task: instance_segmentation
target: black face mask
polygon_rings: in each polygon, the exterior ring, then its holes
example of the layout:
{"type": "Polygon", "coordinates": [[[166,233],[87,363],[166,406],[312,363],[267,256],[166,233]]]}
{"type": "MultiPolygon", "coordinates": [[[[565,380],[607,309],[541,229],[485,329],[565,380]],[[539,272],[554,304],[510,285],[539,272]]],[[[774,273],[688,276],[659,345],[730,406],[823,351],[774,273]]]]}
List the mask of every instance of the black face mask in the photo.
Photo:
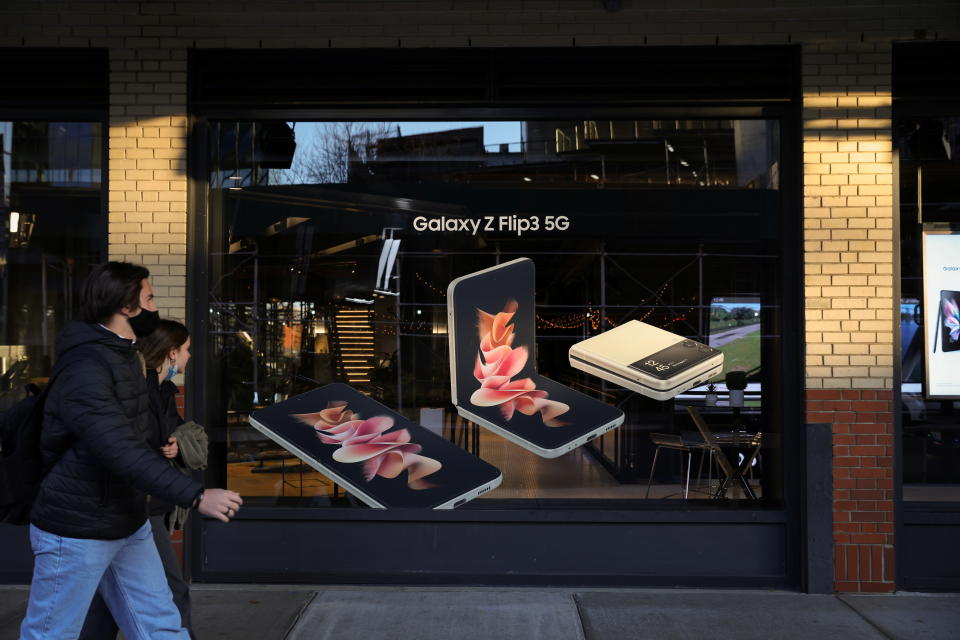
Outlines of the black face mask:
{"type": "Polygon", "coordinates": [[[151,311],[141,308],[141,312],[135,316],[127,319],[136,337],[142,338],[152,334],[159,324],[160,316],[158,311],[151,311]]]}

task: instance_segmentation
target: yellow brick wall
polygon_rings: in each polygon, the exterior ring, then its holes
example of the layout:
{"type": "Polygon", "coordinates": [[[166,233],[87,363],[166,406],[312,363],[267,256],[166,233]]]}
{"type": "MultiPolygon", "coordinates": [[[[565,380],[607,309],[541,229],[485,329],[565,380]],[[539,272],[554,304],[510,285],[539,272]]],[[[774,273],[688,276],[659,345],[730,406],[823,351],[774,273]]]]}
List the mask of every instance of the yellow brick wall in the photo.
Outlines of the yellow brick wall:
{"type": "MultiPolygon", "coordinates": [[[[136,47],[110,49],[109,204],[109,258],[141,263],[149,268],[158,306],[166,317],[185,320],[186,295],[187,191],[186,162],[187,127],[186,104],[186,50],[181,50],[136,47]]],[[[159,43],[147,42],[154,48],[159,43]]]]}
{"type": "Polygon", "coordinates": [[[893,296],[893,169],[891,123],[891,43],[856,43],[806,44],[803,51],[803,168],[806,336],[806,368],[807,388],[892,389],[894,309],[898,306],[893,296]]]}

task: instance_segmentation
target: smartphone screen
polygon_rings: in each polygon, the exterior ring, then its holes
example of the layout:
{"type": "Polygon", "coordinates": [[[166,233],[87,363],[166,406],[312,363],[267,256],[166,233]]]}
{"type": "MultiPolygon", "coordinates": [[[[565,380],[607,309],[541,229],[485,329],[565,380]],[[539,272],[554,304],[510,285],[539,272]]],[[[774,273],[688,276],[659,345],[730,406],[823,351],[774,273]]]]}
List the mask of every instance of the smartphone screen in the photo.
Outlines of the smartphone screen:
{"type": "Polygon", "coordinates": [[[448,308],[452,329],[450,337],[451,375],[455,404],[460,408],[543,449],[554,450],[623,417],[620,410],[540,375],[536,372],[535,329],[535,271],[533,261],[523,258],[455,280],[448,292],[448,308]]]}
{"type": "Polygon", "coordinates": [[[315,468],[340,484],[370,506],[392,508],[437,508],[462,498],[472,498],[499,483],[501,472],[493,466],[345,384],[334,383],[255,411],[250,416],[251,424],[315,468]]]}
{"type": "Polygon", "coordinates": [[[960,291],[941,290],[940,323],[942,350],[948,352],[960,350],[960,291]]]}

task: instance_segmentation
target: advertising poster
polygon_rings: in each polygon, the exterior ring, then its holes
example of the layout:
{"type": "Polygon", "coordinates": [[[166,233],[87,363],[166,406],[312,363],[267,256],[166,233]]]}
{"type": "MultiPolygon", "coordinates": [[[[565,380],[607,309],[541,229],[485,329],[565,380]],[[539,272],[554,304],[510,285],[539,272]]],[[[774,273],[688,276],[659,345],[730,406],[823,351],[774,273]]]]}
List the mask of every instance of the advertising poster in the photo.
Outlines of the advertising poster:
{"type": "Polygon", "coordinates": [[[960,231],[931,226],[924,229],[923,237],[924,325],[926,364],[925,389],[926,397],[934,399],[960,399],[960,231]]]}

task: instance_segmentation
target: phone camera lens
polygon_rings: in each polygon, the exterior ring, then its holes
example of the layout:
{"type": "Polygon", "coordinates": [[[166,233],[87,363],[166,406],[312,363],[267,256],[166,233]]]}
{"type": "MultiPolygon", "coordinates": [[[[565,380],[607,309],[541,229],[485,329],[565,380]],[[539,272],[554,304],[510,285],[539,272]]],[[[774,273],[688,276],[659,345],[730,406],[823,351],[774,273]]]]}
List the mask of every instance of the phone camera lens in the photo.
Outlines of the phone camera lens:
{"type": "Polygon", "coordinates": [[[683,346],[689,348],[695,347],[696,343],[688,340],[683,342],[683,346]]]}

